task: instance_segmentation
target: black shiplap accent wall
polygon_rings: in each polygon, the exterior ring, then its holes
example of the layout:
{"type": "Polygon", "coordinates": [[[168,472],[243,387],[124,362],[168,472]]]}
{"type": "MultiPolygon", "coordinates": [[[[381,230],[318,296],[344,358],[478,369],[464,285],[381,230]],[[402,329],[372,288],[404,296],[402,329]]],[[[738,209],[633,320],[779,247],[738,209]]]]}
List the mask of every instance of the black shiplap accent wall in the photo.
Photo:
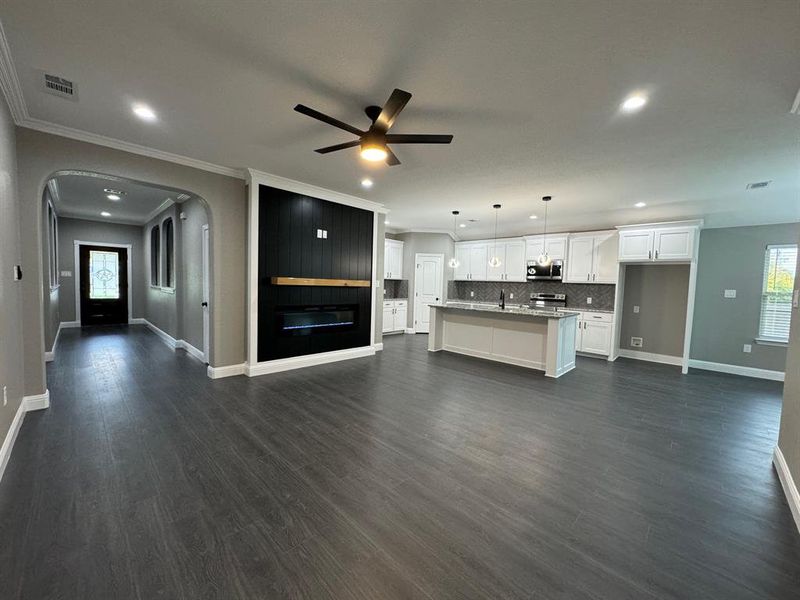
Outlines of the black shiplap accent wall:
{"type": "Polygon", "coordinates": [[[262,361],[370,345],[371,335],[371,287],[360,288],[297,286],[276,286],[269,283],[272,276],[372,280],[373,212],[262,185],[259,189],[259,249],[258,360],[262,361]],[[321,305],[358,305],[358,325],[352,330],[293,337],[279,337],[275,324],[275,308],[286,306],[316,306],[321,305]],[[328,230],[327,239],[317,239],[317,229],[328,230]]]}

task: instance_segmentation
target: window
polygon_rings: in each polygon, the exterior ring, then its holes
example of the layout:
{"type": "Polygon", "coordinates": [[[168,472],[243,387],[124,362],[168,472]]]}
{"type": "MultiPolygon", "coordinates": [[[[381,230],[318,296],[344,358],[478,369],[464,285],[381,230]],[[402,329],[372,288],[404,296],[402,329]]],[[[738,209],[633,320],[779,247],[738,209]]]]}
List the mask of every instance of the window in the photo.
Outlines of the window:
{"type": "Polygon", "coordinates": [[[118,299],[120,296],[119,281],[119,256],[118,252],[98,251],[93,250],[89,252],[89,268],[90,286],[89,295],[90,299],[118,299]]]}
{"type": "Polygon", "coordinates": [[[761,311],[759,326],[759,339],[765,341],[788,343],[791,315],[791,306],[797,259],[797,245],[771,245],[766,248],[762,289],[761,311]]]}
{"type": "Polygon", "coordinates": [[[52,203],[48,201],[47,206],[47,219],[49,255],[48,254],[49,268],[49,279],[51,290],[59,286],[58,256],[58,230],[57,217],[52,203]]]}
{"type": "Polygon", "coordinates": [[[151,281],[151,286],[159,286],[160,284],[159,276],[160,256],[160,230],[158,224],[157,226],[152,227],[150,235],[150,259],[151,281]]]}
{"type": "Polygon", "coordinates": [[[164,239],[164,273],[163,286],[174,289],[174,230],[172,217],[162,222],[162,227],[164,239]]]}

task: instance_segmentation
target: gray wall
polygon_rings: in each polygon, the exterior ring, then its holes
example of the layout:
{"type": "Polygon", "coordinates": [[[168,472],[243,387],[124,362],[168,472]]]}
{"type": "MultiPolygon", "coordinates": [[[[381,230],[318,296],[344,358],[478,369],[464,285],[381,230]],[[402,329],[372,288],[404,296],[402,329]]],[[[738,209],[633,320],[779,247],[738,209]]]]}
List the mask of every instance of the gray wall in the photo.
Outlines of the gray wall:
{"type": "Polygon", "coordinates": [[[448,234],[430,233],[415,233],[392,234],[390,237],[404,242],[403,267],[403,279],[408,279],[408,291],[409,299],[407,327],[413,327],[413,316],[415,257],[416,253],[428,253],[443,254],[444,288],[442,292],[444,301],[447,290],[447,282],[453,278],[453,270],[447,266],[448,260],[454,256],[454,241],[448,234]]]}
{"type": "Polygon", "coordinates": [[[43,317],[41,239],[41,200],[46,181],[61,170],[78,170],[124,177],[165,187],[191,191],[201,197],[208,206],[212,248],[212,305],[211,365],[216,366],[241,364],[245,359],[246,205],[245,181],[238,179],[101,146],[22,128],[16,128],[16,148],[18,156],[17,187],[20,200],[19,219],[22,243],[22,263],[26,276],[23,281],[23,308],[25,383],[25,394],[42,394],[46,389],[44,363],[44,321],[43,317]]]}
{"type": "Polygon", "coordinates": [[[76,320],[75,299],[75,287],[78,265],[74,265],[74,244],[75,240],[119,244],[132,244],[129,259],[131,267],[131,279],[129,283],[129,299],[133,318],[144,316],[143,264],[142,259],[142,228],[138,226],[60,217],[58,221],[59,235],[59,271],[72,271],[72,277],[62,276],[60,280],[59,301],[61,320],[65,322],[76,320]]]}
{"type": "Polygon", "coordinates": [[[203,310],[201,304],[203,300],[202,245],[202,229],[208,222],[205,208],[201,202],[195,199],[191,199],[179,205],[179,212],[184,214],[186,218],[178,221],[179,225],[181,240],[180,248],[181,254],[180,268],[177,274],[181,293],[180,301],[181,333],[183,339],[199,350],[203,351],[203,310]]]}
{"type": "MultiPolygon", "coordinates": [[[[180,274],[182,270],[181,249],[182,234],[178,216],[179,211],[177,205],[169,207],[147,223],[141,231],[143,251],[144,275],[145,281],[144,288],[145,304],[144,317],[151,323],[177,340],[181,339],[179,306],[181,301],[180,274]],[[174,267],[176,271],[173,291],[168,291],[160,287],[151,285],[150,256],[150,240],[151,230],[154,225],[159,225],[159,235],[163,237],[163,222],[168,217],[172,217],[174,236],[174,267]]],[[[162,243],[160,256],[164,257],[165,250],[162,243]]],[[[163,277],[164,268],[162,259],[160,277],[163,277]]]]}
{"type": "MultiPolygon", "coordinates": [[[[13,268],[15,264],[22,264],[19,210],[20,200],[17,189],[17,166],[14,125],[2,94],[0,94],[0,378],[0,395],[4,385],[7,389],[8,404],[4,407],[0,401],[0,444],[4,441],[24,394],[24,388],[22,282],[13,281],[13,268]]],[[[35,272],[27,273],[23,272],[24,279],[31,278],[35,290],[40,291],[40,281],[35,272]]],[[[37,208],[41,202],[41,190],[38,196],[27,200],[37,208]]],[[[41,310],[37,301],[36,310],[41,310]]],[[[41,339],[41,328],[38,333],[41,339]]]]}
{"type": "Polygon", "coordinates": [[[620,341],[620,348],[679,357],[683,355],[689,275],[689,265],[628,265],[625,270],[624,289],[620,341]],[[630,345],[631,336],[643,337],[643,344],[641,348],[635,348],[630,345]],[[640,306],[639,314],[634,313],[634,306],[640,306]]]}
{"type": "MultiPolygon", "coordinates": [[[[786,461],[795,483],[800,485],[800,312],[797,308],[793,308],[789,345],[787,351],[787,358],[782,412],[778,445],[786,461]]],[[[794,290],[800,289],[800,254],[798,260],[794,290]]]]}
{"type": "Polygon", "coordinates": [[[767,244],[797,243],[800,236],[800,223],[702,230],[700,239],[696,298],[690,358],[706,361],[772,370],[783,371],[786,363],[786,348],[754,344],[759,324],[764,252],[767,244]],[[724,299],[724,289],[737,289],[737,299],[724,299]],[[743,353],[743,344],[752,344],[752,353],[743,353]]]}

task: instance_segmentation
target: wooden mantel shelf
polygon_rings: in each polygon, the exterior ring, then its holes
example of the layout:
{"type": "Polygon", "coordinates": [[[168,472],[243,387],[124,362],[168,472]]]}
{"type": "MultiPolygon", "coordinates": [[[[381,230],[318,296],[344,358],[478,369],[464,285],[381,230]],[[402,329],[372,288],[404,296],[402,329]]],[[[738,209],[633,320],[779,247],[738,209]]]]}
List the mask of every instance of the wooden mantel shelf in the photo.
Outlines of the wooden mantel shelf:
{"type": "Polygon", "coordinates": [[[338,279],[306,278],[284,277],[272,277],[270,282],[274,285],[289,286],[313,286],[336,287],[370,287],[370,280],[338,279]]]}

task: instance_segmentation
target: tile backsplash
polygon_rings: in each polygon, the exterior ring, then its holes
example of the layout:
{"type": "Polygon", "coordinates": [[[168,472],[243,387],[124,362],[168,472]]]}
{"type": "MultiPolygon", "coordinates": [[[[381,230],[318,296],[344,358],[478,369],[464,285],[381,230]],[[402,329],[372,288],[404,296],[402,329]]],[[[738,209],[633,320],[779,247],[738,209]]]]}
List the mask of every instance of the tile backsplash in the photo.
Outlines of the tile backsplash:
{"type": "Polygon", "coordinates": [[[553,281],[525,282],[488,282],[466,281],[448,281],[448,300],[460,300],[480,302],[498,302],[501,289],[505,290],[506,302],[510,304],[522,304],[528,302],[532,293],[562,293],[566,295],[567,307],[571,308],[589,310],[593,309],[604,310],[614,310],[615,285],[603,284],[572,284],[553,281]],[[592,298],[591,305],[586,302],[588,297],[592,298]],[[514,295],[513,299],[508,298],[510,294],[514,295]],[[472,297],[469,292],[475,292],[472,297]]]}
{"type": "Polygon", "coordinates": [[[408,280],[390,280],[384,280],[384,299],[408,299],[409,290],[409,284],[408,280]]]}

